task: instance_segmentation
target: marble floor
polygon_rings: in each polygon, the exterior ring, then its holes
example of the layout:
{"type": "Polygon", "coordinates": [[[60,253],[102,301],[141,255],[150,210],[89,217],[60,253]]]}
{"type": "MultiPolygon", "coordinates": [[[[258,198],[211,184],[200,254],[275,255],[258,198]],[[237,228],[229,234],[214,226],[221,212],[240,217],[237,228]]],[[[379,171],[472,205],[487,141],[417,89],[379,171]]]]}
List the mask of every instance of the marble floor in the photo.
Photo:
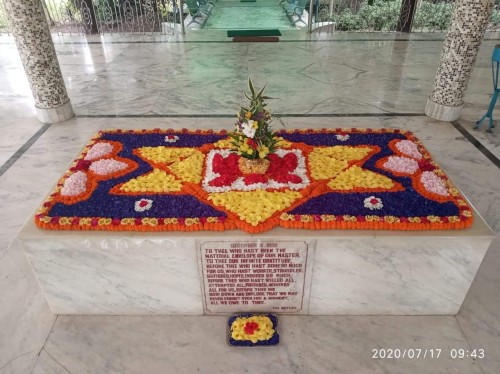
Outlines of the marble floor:
{"type": "Polygon", "coordinates": [[[31,270],[15,239],[18,231],[87,139],[97,130],[105,128],[150,128],[159,127],[230,128],[248,75],[259,85],[268,83],[269,95],[281,98],[270,103],[271,109],[284,115],[287,127],[397,127],[414,131],[438,162],[496,232],[500,232],[500,191],[498,187],[500,148],[498,134],[472,130],[474,122],[487,108],[491,89],[489,61],[492,47],[498,42],[498,35],[489,34],[483,44],[469,85],[463,117],[453,124],[434,121],[422,114],[431,87],[442,43],[442,34],[414,34],[409,37],[395,34],[324,34],[284,33],[283,41],[272,45],[229,43],[223,32],[196,31],[184,37],[148,36],[88,38],[55,36],[56,48],[71,100],[78,117],[63,124],[44,126],[36,121],[30,90],[14,45],[9,37],[0,37],[0,269],[0,373],[409,373],[499,373],[500,366],[500,234],[493,242],[458,315],[418,317],[351,316],[311,317],[287,316],[282,319],[282,344],[276,349],[251,351],[230,349],[224,342],[224,317],[177,317],[56,316],[49,309],[31,270]],[[443,350],[439,358],[401,359],[372,359],[374,348],[414,348],[443,350]],[[451,348],[485,349],[485,359],[451,359],[451,348]]]}

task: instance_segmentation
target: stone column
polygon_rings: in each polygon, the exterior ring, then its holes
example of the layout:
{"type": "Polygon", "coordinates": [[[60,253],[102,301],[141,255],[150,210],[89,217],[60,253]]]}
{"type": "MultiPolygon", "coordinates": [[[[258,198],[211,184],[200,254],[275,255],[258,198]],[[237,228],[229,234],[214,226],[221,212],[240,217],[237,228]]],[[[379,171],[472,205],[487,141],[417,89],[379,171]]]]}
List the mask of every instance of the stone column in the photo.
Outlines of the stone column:
{"type": "Polygon", "coordinates": [[[43,123],[53,123],[65,121],[75,116],[68,96],[55,51],[46,17],[40,0],[4,0],[10,24],[10,28],[13,35],[35,100],[35,104],[39,121],[43,123]]]}
{"type": "Polygon", "coordinates": [[[434,88],[427,102],[425,113],[432,118],[444,121],[452,121],[459,118],[470,75],[477,56],[478,51],[493,10],[493,0],[456,0],[450,28],[445,39],[440,63],[435,78],[434,88]]]}

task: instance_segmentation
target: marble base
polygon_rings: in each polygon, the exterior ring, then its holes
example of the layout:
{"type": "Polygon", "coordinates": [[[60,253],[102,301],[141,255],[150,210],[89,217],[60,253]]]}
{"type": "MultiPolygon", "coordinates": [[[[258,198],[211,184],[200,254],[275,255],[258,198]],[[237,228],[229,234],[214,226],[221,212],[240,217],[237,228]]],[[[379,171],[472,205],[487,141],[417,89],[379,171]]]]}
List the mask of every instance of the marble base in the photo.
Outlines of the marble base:
{"type": "Polygon", "coordinates": [[[70,100],[68,102],[57,107],[48,109],[40,108],[36,107],[37,116],[39,121],[45,124],[49,124],[67,121],[75,116],[70,100]]]}
{"type": "Polygon", "coordinates": [[[240,240],[249,239],[278,240],[289,239],[315,242],[315,253],[310,284],[308,307],[300,313],[315,315],[453,315],[457,313],[494,236],[491,230],[475,211],[475,224],[468,230],[415,232],[326,230],[322,231],[290,230],[279,228],[257,235],[252,235],[238,231],[185,233],[179,232],[151,233],[116,232],[69,232],[40,230],[29,220],[19,234],[17,239],[27,255],[52,310],[57,314],[144,315],[152,314],[173,315],[200,315],[204,314],[196,244],[205,240],[240,240]]]}
{"type": "Polygon", "coordinates": [[[433,102],[429,97],[425,109],[425,114],[430,117],[437,120],[442,121],[453,121],[457,120],[460,116],[463,106],[464,105],[456,106],[448,106],[440,104],[433,102]]]}

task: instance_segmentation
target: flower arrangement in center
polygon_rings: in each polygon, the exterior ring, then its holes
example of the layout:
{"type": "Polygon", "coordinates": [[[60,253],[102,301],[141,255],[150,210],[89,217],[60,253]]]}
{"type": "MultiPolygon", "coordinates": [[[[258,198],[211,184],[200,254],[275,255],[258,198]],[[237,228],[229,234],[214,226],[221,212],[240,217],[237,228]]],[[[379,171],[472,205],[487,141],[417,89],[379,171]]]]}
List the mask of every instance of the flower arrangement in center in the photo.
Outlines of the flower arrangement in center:
{"type": "Polygon", "coordinates": [[[276,151],[279,138],[273,130],[270,124],[273,120],[273,116],[266,108],[265,100],[273,98],[264,95],[265,85],[260,91],[256,91],[250,78],[248,80],[249,95],[245,92],[245,96],[249,101],[248,107],[242,106],[237,114],[238,118],[235,131],[229,134],[231,141],[232,150],[237,153],[240,157],[239,165],[243,173],[248,174],[253,173],[260,174],[264,174],[269,166],[268,156],[276,151]]]}

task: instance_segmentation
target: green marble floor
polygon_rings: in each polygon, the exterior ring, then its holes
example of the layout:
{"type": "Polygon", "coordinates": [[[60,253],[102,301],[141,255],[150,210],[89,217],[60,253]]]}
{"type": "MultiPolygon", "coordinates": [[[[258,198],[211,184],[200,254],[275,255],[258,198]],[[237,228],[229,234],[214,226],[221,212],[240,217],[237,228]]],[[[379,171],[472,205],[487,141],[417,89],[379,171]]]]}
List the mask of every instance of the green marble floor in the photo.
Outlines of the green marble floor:
{"type": "Polygon", "coordinates": [[[238,0],[220,0],[215,3],[215,6],[203,29],[266,29],[270,28],[277,29],[291,29],[290,23],[285,14],[282,8],[279,4],[279,0],[256,0],[256,2],[241,2],[238,0]]]}

